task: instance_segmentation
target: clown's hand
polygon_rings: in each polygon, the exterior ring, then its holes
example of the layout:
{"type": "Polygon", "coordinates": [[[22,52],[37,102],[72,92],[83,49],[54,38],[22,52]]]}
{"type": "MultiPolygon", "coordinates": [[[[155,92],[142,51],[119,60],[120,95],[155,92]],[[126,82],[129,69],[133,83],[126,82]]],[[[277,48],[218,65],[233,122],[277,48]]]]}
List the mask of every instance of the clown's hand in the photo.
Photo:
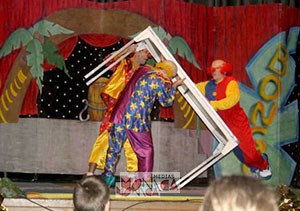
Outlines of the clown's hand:
{"type": "Polygon", "coordinates": [[[176,81],[174,82],[172,86],[175,88],[177,88],[179,86],[184,84],[184,82],[185,78],[181,79],[178,75],[176,78],[176,81]]]}

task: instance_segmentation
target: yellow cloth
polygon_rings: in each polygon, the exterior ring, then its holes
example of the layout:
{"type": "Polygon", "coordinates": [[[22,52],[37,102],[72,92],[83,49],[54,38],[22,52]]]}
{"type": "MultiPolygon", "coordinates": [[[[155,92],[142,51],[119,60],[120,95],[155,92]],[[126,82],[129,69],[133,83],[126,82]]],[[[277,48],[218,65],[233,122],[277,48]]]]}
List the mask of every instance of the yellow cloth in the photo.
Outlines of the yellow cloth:
{"type": "Polygon", "coordinates": [[[120,64],[117,68],[116,70],[110,78],[103,90],[103,94],[104,93],[115,99],[117,99],[124,88],[125,86],[125,74],[124,67],[127,63],[128,62],[124,59],[123,59],[120,64]]]}
{"type": "Polygon", "coordinates": [[[207,84],[209,81],[206,81],[198,83],[196,85],[199,90],[202,94],[203,95],[205,96],[206,92],[205,93],[205,88],[207,84]]]}
{"type": "Polygon", "coordinates": [[[137,172],[138,170],[138,160],[136,155],[128,139],[127,138],[123,146],[126,159],[126,168],[128,172],[137,172]]]}
{"type": "MultiPolygon", "coordinates": [[[[240,99],[240,93],[238,85],[239,84],[235,81],[233,80],[229,82],[227,87],[226,90],[226,98],[216,101],[210,101],[210,103],[215,110],[224,110],[228,109],[232,107],[238,103],[240,99]]],[[[209,81],[204,81],[206,82],[201,82],[195,85],[197,86],[197,87],[204,96],[205,96],[205,87],[208,82],[209,81]]]]}
{"type": "Polygon", "coordinates": [[[89,160],[89,163],[95,163],[97,164],[97,168],[101,169],[105,169],[104,168],[106,157],[106,152],[108,148],[108,140],[109,134],[107,130],[106,129],[103,133],[98,136],[93,146],[89,160]]]}

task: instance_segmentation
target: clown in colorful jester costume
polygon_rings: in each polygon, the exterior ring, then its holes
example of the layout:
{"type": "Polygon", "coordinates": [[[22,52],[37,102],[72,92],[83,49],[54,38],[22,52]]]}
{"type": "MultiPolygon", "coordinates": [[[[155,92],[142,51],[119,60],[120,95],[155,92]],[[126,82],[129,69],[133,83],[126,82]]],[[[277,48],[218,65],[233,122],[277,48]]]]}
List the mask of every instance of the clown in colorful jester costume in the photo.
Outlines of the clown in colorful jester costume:
{"type": "MultiPolygon", "coordinates": [[[[106,156],[106,152],[108,148],[108,143],[109,133],[111,125],[110,118],[115,105],[118,100],[120,94],[136,70],[142,65],[144,65],[150,56],[150,55],[145,47],[134,44],[121,54],[128,52],[133,52],[127,57],[121,61],[105,86],[101,94],[101,98],[107,107],[103,118],[101,122],[100,131],[99,135],[94,143],[93,148],[90,155],[89,162],[89,168],[87,173],[85,174],[86,176],[93,175],[96,169],[104,170],[106,156]]],[[[137,171],[137,158],[128,140],[124,142],[124,150],[126,158],[127,171],[132,172],[137,171]]],[[[117,57],[113,59],[117,60],[117,57]]]]}
{"type": "Polygon", "coordinates": [[[214,60],[211,66],[208,70],[208,74],[212,75],[212,80],[201,82],[196,85],[201,92],[209,101],[211,105],[217,112],[235,136],[236,136],[240,143],[234,150],[234,152],[241,162],[247,165],[254,174],[265,179],[270,179],[272,175],[271,169],[269,166],[268,158],[266,154],[261,154],[256,148],[255,142],[252,136],[252,132],[250,126],[249,121],[239,102],[240,96],[240,92],[238,84],[234,77],[231,76],[233,70],[232,65],[222,60],[214,60]]]}
{"type": "Polygon", "coordinates": [[[162,107],[167,107],[172,105],[175,97],[176,88],[183,83],[183,80],[178,78],[173,84],[171,78],[175,77],[177,70],[176,65],[171,61],[166,60],[156,64],[155,69],[147,66],[140,67],[138,71],[136,71],[122,93],[115,107],[111,117],[112,127],[110,132],[109,145],[107,153],[105,169],[102,176],[109,186],[114,185],[115,181],[115,176],[116,166],[119,160],[120,154],[123,144],[128,137],[132,147],[136,154],[138,159],[138,172],[144,172],[145,178],[148,179],[153,169],[153,161],[154,155],[151,131],[151,119],[150,115],[156,98],[162,107]]]}

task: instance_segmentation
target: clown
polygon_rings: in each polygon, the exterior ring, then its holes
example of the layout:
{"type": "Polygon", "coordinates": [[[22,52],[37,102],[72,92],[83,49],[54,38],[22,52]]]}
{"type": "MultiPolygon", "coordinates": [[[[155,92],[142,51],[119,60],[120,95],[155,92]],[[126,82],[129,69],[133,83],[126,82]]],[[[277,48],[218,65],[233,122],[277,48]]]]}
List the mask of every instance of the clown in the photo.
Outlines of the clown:
{"type": "Polygon", "coordinates": [[[250,127],[248,118],[239,103],[240,95],[238,84],[234,77],[231,76],[232,72],[232,65],[222,60],[214,60],[210,68],[208,68],[208,73],[212,76],[213,80],[202,82],[196,85],[201,92],[209,101],[211,105],[217,112],[228,127],[236,137],[240,143],[234,150],[235,154],[242,163],[246,164],[255,175],[265,179],[270,179],[272,175],[271,169],[269,166],[268,158],[266,154],[261,154],[256,148],[255,142],[252,136],[252,132],[250,127]]]}
{"type": "Polygon", "coordinates": [[[153,169],[153,161],[154,155],[151,130],[151,119],[150,115],[156,98],[163,107],[167,107],[172,105],[175,97],[176,88],[183,83],[183,79],[178,79],[176,82],[172,83],[171,78],[175,77],[177,72],[177,66],[172,62],[167,60],[157,64],[154,69],[149,66],[140,67],[138,71],[136,71],[122,93],[114,109],[110,120],[112,124],[109,141],[109,147],[107,153],[105,169],[102,176],[109,186],[113,186],[115,182],[115,176],[114,176],[122,147],[126,139],[128,139],[138,159],[138,172],[144,172],[144,179],[148,179],[153,169]]]}
{"type": "MultiPolygon", "coordinates": [[[[106,152],[108,148],[108,143],[109,133],[111,125],[110,118],[113,110],[118,100],[120,94],[134,73],[140,66],[145,64],[150,57],[148,50],[143,47],[133,44],[128,48],[126,52],[133,52],[126,58],[122,60],[105,86],[103,92],[102,90],[101,96],[107,107],[103,118],[101,124],[99,134],[95,142],[89,158],[89,167],[88,171],[85,176],[93,175],[96,169],[103,170],[104,168],[106,156],[106,152]]],[[[123,145],[126,158],[127,167],[127,171],[132,172],[137,171],[137,158],[129,142],[125,140],[124,147],[123,145]]]]}

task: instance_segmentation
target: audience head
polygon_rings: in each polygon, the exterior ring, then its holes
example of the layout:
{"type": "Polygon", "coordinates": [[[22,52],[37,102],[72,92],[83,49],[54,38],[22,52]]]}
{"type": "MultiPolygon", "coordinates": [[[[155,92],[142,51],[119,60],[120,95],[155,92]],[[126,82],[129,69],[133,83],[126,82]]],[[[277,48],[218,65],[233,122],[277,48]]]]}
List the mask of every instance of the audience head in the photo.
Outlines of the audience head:
{"type": "Polygon", "coordinates": [[[247,176],[237,175],[230,176],[225,176],[219,179],[212,182],[209,187],[205,195],[204,201],[200,210],[203,211],[262,211],[278,211],[277,199],[275,191],[271,190],[263,181],[257,178],[247,176]]]}
{"type": "Polygon", "coordinates": [[[88,176],[81,179],[76,185],[74,189],[73,200],[75,211],[105,211],[109,210],[110,203],[109,200],[109,189],[107,185],[102,179],[100,176],[99,176],[93,175],[95,176],[88,176]]]}

